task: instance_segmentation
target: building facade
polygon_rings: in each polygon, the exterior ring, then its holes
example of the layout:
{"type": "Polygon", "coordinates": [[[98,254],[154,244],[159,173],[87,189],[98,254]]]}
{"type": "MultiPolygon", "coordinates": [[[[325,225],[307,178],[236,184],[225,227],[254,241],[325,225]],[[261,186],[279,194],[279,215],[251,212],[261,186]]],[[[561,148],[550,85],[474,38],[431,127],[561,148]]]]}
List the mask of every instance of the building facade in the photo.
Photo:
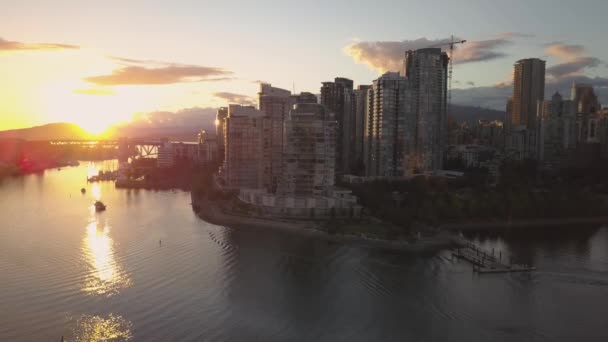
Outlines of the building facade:
{"type": "Polygon", "coordinates": [[[334,113],[337,123],[337,132],[336,173],[341,175],[351,173],[351,167],[354,162],[355,147],[354,138],[354,120],[355,115],[354,104],[354,96],[353,81],[349,79],[337,77],[333,82],[323,82],[321,88],[320,103],[325,106],[334,113]]]}
{"type": "Polygon", "coordinates": [[[266,189],[270,187],[271,179],[270,161],[271,151],[270,139],[272,127],[271,122],[264,113],[251,106],[230,105],[224,133],[225,139],[225,154],[224,163],[220,172],[220,176],[224,181],[226,187],[232,189],[248,188],[259,189],[266,189]]]}
{"type": "Polygon", "coordinates": [[[355,115],[354,118],[354,147],[353,166],[352,173],[362,176],[365,172],[364,155],[364,149],[366,138],[365,139],[366,125],[366,117],[368,114],[368,93],[371,87],[370,85],[359,85],[354,92],[355,115]]]}
{"type": "Polygon", "coordinates": [[[545,61],[535,58],[518,60],[514,66],[513,81],[513,95],[509,100],[507,107],[507,120],[506,124],[507,130],[505,137],[506,152],[508,156],[519,160],[526,159],[538,159],[537,155],[539,142],[539,129],[538,104],[544,100],[545,82],[545,61]]]}
{"type": "Polygon", "coordinates": [[[366,176],[373,177],[388,177],[403,176],[409,166],[407,158],[410,152],[414,152],[415,131],[415,122],[412,112],[412,98],[408,80],[396,72],[387,72],[374,81],[368,92],[368,109],[365,124],[365,136],[364,157],[366,176]]]}
{"type": "Polygon", "coordinates": [[[569,154],[576,148],[577,140],[577,129],[576,106],[574,101],[570,100],[564,100],[560,94],[556,92],[550,100],[539,102],[539,114],[541,129],[540,129],[538,158],[544,167],[556,168],[564,166],[567,161],[569,154]]]}
{"type": "Polygon", "coordinates": [[[198,135],[198,165],[204,165],[217,160],[219,156],[218,144],[218,140],[216,136],[209,134],[203,129],[198,135]]]}
{"type": "Polygon", "coordinates": [[[409,83],[409,91],[411,92],[412,110],[415,122],[413,151],[410,152],[410,162],[417,172],[425,172],[442,169],[445,152],[445,148],[447,144],[447,75],[449,59],[446,53],[439,48],[427,48],[423,49],[406,51],[402,75],[406,77],[409,83]]]}
{"type": "Polygon", "coordinates": [[[223,159],[225,152],[225,138],[224,134],[225,130],[226,120],[228,116],[228,107],[220,107],[217,111],[215,123],[217,141],[218,143],[218,152],[223,159]]]}
{"type": "Polygon", "coordinates": [[[265,113],[270,121],[271,129],[267,138],[269,144],[271,149],[271,157],[269,161],[270,165],[270,179],[269,192],[275,192],[282,173],[281,169],[282,165],[283,135],[283,123],[291,108],[295,100],[292,96],[290,91],[272,86],[271,84],[261,83],[258,95],[258,102],[259,110],[265,113]]]}
{"type": "Polygon", "coordinates": [[[290,112],[284,123],[284,136],[285,143],[283,151],[283,172],[278,192],[282,195],[299,196],[321,196],[329,194],[334,185],[334,180],[336,141],[336,122],[331,111],[319,104],[297,104],[290,112]]]}

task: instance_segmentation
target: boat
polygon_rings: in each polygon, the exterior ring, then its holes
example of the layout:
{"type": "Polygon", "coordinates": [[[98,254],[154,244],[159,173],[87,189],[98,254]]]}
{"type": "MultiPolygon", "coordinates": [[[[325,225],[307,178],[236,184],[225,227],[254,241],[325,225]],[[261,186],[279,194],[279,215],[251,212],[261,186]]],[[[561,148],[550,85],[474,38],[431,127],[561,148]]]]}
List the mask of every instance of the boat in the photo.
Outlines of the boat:
{"type": "Polygon", "coordinates": [[[86,189],[85,188],[81,188],[81,193],[84,194],[86,193],[86,189]]]}
{"type": "Polygon", "coordinates": [[[100,201],[96,201],[94,205],[95,205],[96,212],[97,211],[104,211],[106,209],[106,205],[102,202],[100,201]]]}

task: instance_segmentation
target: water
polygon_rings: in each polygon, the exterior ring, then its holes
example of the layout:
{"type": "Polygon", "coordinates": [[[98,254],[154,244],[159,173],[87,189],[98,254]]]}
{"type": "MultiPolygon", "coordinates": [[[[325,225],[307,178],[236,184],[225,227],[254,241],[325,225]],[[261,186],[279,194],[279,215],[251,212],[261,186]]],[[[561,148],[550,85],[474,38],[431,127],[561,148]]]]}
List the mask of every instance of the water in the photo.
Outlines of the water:
{"type": "Polygon", "coordinates": [[[540,234],[470,237],[487,250],[495,249],[518,262],[533,263],[540,271],[533,274],[474,275],[469,264],[450,261],[449,251],[420,255],[397,254],[332,243],[275,231],[220,227],[201,221],[191,210],[188,192],[116,190],[111,183],[85,184],[86,175],[112,165],[83,163],[80,167],[66,168],[0,182],[0,341],[60,341],[62,334],[69,341],[500,341],[608,341],[608,228],[581,229],[571,234],[553,231],[540,234]],[[105,213],[95,213],[91,204],[99,198],[109,207],[105,213]],[[79,191],[84,185],[88,189],[84,196],[79,191]]]}

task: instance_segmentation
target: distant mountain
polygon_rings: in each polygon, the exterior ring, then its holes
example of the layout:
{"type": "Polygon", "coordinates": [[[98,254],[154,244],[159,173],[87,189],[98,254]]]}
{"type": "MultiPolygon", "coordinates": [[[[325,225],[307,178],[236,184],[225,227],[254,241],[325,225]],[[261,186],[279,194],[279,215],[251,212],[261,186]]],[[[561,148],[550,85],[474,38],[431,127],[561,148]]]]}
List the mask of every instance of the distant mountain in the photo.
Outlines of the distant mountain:
{"type": "Polygon", "coordinates": [[[74,139],[87,139],[91,138],[91,135],[79,126],[75,124],[67,123],[52,123],[44,125],[29,128],[0,131],[0,139],[12,139],[35,140],[74,139]]]}
{"type": "MultiPolygon", "coordinates": [[[[144,127],[122,126],[115,126],[106,131],[101,135],[106,139],[117,139],[122,137],[135,138],[148,138],[152,139],[167,138],[174,141],[196,141],[200,129],[189,127],[144,127]]],[[[209,131],[209,127],[206,127],[209,131]]]]}
{"type": "Polygon", "coordinates": [[[459,123],[467,122],[469,124],[473,124],[480,120],[490,120],[488,121],[496,120],[505,121],[505,112],[503,111],[496,110],[478,107],[459,105],[452,104],[450,107],[450,117],[459,123]]]}

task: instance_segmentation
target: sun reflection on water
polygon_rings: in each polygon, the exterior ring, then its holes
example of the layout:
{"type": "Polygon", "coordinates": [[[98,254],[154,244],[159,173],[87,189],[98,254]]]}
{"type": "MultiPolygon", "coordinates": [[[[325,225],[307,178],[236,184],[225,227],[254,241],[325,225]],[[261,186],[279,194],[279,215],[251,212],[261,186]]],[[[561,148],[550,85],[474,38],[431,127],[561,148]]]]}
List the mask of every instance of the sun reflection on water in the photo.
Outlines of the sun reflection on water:
{"type": "Polygon", "coordinates": [[[79,342],[108,341],[130,341],[133,339],[132,330],[132,323],[121,316],[110,314],[106,317],[89,315],[82,315],[76,323],[76,326],[73,330],[73,338],[68,340],[71,341],[79,342]]]}
{"type": "Polygon", "coordinates": [[[93,183],[92,187],[91,188],[92,195],[95,200],[100,200],[101,198],[101,188],[99,184],[100,183],[93,183]]]}
{"type": "Polygon", "coordinates": [[[86,228],[86,235],[82,243],[83,256],[89,269],[82,291],[92,294],[111,296],[120,290],[129,287],[131,284],[130,280],[116,261],[113,241],[110,235],[110,226],[101,223],[96,216],[86,228]]]}

